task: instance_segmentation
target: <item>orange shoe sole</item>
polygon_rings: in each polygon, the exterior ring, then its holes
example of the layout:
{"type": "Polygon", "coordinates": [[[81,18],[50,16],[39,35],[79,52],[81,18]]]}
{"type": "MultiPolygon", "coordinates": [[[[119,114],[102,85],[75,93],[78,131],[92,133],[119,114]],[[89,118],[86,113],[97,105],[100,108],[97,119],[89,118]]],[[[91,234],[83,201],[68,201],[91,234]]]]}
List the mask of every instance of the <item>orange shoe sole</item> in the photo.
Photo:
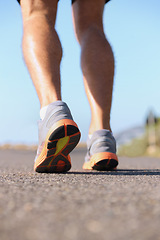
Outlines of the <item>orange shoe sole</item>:
{"type": "Polygon", "coordinates": [[[55,173],[66,172],[70,170],[71,166],[71,162],[69,154],[76,146],[78,143],[80,139],[80,132],[78,128],[78,127],[74,121],[69,119],[64,119],[59,121],[55,124],[53,126],[49,131],[47,135],[45,140],[44,145],[40,154],[36,160],[34,165],[34,169],[36,172],[47,173],[55,173]]]}
{"type": "Polygon", "coordinates": [[[100,152],[102,153],[97,153],[91,156],[90,161],[84,163],[83,168],[84,169],[92,170],[105,171],[115,170],[118,164],[118,160],[117,155],[109,152],[100,152]]]}

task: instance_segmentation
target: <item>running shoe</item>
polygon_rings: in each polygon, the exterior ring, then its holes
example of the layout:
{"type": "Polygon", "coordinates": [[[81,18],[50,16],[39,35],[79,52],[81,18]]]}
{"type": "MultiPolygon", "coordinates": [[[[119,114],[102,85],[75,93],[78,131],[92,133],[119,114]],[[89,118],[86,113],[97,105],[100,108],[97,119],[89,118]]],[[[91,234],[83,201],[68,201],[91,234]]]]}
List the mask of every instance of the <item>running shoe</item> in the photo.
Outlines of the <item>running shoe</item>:
{"type": "Polygon", "coordinates": [[[50,104],[47,109],[44,119],[39,121],[39,145],[37,150],[37,154],[35,158],[34,170],[37,172],[45,173],[55,173],[66,172],[70,170],[71,166],[71,160],[69,154],[76,146],[80,139],[80,132],[77,125],[73,120],[71,113],[66,103],[61,101],[57,101],[50,104]]]}
{"type": "Polygon", "coordinates": [[[115,170],[118,164],[118,159],[116,153],[116,142],[112,134],[109,130],[103,129],[101,130],[95,131],[92,136],[90,140],[88,137],[87,144],[87,153],[85,158],[85,162],[83,166],[83,169],[103,171],[115,170]]]}

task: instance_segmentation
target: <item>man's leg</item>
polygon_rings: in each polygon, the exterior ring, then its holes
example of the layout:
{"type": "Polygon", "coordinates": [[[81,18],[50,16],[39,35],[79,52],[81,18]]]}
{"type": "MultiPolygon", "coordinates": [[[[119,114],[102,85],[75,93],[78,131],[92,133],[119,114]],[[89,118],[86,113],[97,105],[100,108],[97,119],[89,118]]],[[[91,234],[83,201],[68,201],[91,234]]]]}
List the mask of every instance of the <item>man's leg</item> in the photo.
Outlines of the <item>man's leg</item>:
{"type": "Polygon", "coordinates": [[[24,33],[23,40],[23,50],[25,61],[34,84],[39,98],[42,110],[41,111],[42,120],[39,123],[39,144],[36,157],[35,159],[34,170],[38,172],[67,172],[71,167],[71,163],[69,154],[76,146],[80,138],[80,133],[78,128],[72,117],[71,113],[66,103],[56,100],[61,100],[60,77],[60,64],[62,56],[62,48],[57,34],[54,28],[56,16],[58,0],[21,0],[24,33]]]}
{"type": "Polygon", "coordinates": [[[73,4],[73,16],[75,28],[76,35],[81,47],[81,65],[83,73],[86,93],[90,104],[92,116],[90,125],[89,134],[91,134],[95,131],[101,129],[110,129],[110,112],[112,96],[112,92],[114,71],[114,59],[113,55],[112,50],[106,38],[104,33],[103,28],[102,18],[105,1],[103,0],[76,0],[73,4]]]}
{"type": "Polygon", "coordinates": [[[81,65],[84,78],[84,83],[91,110],[91,122],[89,132],[90,137],[87,142],[88,149],[83,168],[85,169],[108,170],[114,169],[118,164],[118,160],[116,154],[116,142],[110,131],[110,112],[111,106],[114,71],[114,59],[112,50],[104,34],[102,19],[105,2],[105,0],[76,0],[73,4],[73,17],[76,35],[81,47],[81,65]]]}
{"type": "Polygon", "coordinates": [[[60,42],[57,34],[54,28],[55,24],[57,8],[57,4],[58,0],[21,0],[21,4],[23,20],[23,28],[24,32],[23,37],[23,48],[24,58],[33,82],[34,83],[40,102],[42,108],[54,101],[61,99],[60,80],[60,63],[62,56],[62,50],[60,42]]]}

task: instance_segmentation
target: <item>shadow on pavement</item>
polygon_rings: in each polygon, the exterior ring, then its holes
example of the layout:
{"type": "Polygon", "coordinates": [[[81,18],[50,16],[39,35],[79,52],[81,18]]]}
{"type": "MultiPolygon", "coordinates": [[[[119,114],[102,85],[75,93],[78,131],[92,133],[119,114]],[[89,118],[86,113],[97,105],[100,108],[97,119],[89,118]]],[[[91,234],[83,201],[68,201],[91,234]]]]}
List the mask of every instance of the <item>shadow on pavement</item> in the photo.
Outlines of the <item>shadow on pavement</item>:
{"type": "Polygon", "coordinates": [[[107,171],[103,172],[105,171],[100,172],[102,171],[97,172],[93,171],[92,172],[90,171],[77,171],[73,172],[73,171],[65,173],[65,174],[84,175],[116,175],[114,176],[119,175],[123,176],[126,175],[131,176],[136,175],[134,176],[145,175],[150,175],[148,176],[155,175],[160,175],[160,169],[141,169],[143,170],[139,169],[140,170],[134,169],[119,169],[115,171],[107,171]]]}

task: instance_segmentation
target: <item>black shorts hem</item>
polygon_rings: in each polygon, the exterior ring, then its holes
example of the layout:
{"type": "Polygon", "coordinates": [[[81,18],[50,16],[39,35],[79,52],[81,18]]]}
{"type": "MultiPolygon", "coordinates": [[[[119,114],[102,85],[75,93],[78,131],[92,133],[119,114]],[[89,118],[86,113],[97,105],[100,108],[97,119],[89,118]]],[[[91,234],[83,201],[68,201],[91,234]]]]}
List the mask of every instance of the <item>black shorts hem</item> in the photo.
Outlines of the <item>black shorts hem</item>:
{"type": "MultiPolygon", "coordinates": [[[[106,0],[105,3],[109,2],[111,0],[106,0]]],[[[75,1],[77,0],[72,0],[72,5],[75,1]]]]}
{"type": "MultiPolygon", "coordinates": [[[[109,2],[111,0],[106,0],[105,3],[109,2]]],[[[75,1],[77,0],[72,0],[72,5],[75,1]]],[[[20,5],[20,0],[17,0],[19,3],[20,5]]]]}

